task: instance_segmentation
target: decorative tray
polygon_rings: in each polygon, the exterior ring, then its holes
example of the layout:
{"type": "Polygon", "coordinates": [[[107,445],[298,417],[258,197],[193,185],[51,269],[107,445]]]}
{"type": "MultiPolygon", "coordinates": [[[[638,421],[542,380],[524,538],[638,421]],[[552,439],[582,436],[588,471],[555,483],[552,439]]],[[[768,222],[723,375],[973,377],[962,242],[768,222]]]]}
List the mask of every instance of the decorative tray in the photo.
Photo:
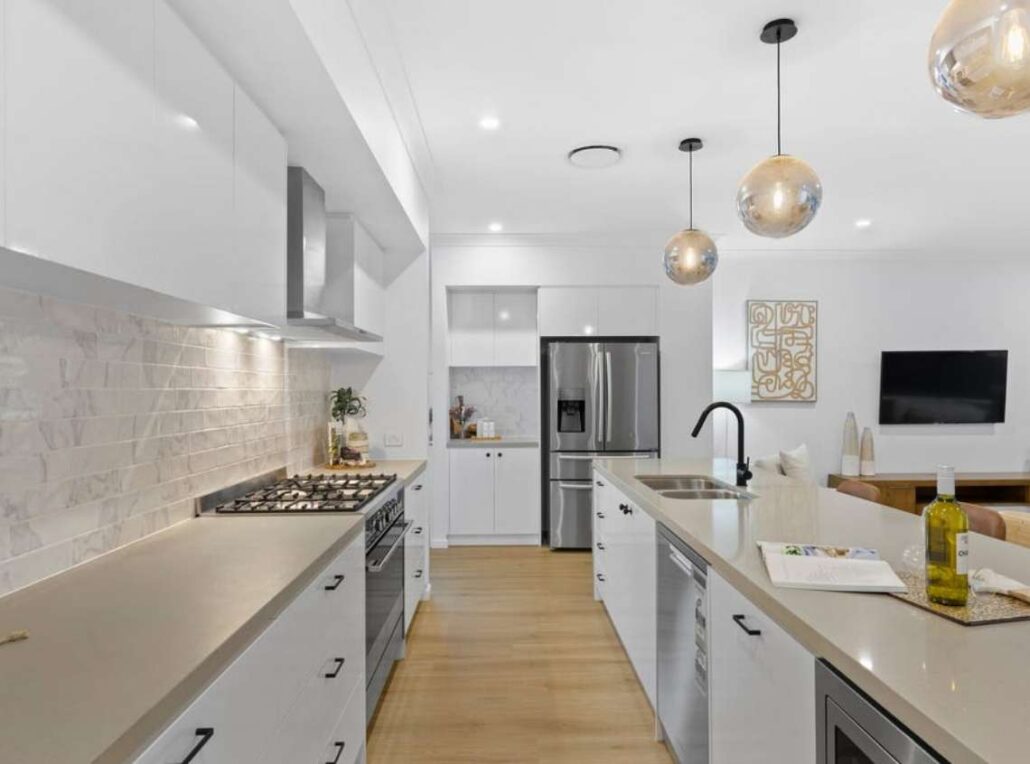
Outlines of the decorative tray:
{"type": "Polygon", "coordinates": [[[350,470],[358,468],[372,468],[377,466],[377,462],[370,460],[364,463],[356,461],[344,461],[330,466],[326,466],[325,469],[332,470],[350,470]]]}
{"type": "Polygon", "coordinates": [[[909,588],[909,592],[899,593],[891,593],[891,595],[910,604],[965,626],[975,626],[1025,620],[1030,620],[1030,604],[1003,595],[983,593],[979,594],[970,590],[967,606],[950,606],[937,604],[928,600],[925,590],[925,575],[921,574],[898,572],[899,576],[909,588]]]}

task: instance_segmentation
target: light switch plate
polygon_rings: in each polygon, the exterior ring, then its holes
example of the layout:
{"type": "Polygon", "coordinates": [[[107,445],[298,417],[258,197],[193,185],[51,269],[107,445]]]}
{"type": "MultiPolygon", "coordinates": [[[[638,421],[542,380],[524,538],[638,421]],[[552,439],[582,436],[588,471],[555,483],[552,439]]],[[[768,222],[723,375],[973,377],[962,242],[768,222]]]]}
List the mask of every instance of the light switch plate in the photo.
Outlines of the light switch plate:
{"type": "Polygon", "coordinates": [[[403,446],[403,436],[397,433],[386,433],[384,437],[385,445],[387,447],[398,447],[403,446]]]}

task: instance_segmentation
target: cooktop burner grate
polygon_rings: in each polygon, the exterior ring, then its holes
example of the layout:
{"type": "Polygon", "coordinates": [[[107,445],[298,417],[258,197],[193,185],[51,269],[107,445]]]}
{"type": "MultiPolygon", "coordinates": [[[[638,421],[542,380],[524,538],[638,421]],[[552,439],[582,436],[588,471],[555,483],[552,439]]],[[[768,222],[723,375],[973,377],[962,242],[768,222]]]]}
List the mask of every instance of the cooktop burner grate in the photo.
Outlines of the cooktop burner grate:
{"type": "Polygon", "coordinates": [[[255,513],[336,512],[354,512],[363,508],[396,480],[396,475],[384,474],[362,476],[344,475],[310,475],[304,476],[296,475],[222,503],[215,507],[216,513],[231,514],[255,513]]]}

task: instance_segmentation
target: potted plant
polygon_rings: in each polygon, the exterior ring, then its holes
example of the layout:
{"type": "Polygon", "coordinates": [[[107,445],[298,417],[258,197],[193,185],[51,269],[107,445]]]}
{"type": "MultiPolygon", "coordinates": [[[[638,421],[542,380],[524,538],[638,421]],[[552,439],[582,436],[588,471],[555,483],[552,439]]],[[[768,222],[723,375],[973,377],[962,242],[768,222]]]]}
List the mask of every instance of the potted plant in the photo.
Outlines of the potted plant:
{"type": "MultiPolygon", "coordinates": [[[[361,462],[366,461],[368,450],[368,437],[357,421],[367,415],[367,399],[363,396],[354,391],[353,387],[341,387],[330,394],[331,414],[332,418],[341,424],[343,429],[342,444],[342,449],[358,453],[361,462]]],[[[341,452],[341,457],[347,460],[347,455],[341,452]]]]}

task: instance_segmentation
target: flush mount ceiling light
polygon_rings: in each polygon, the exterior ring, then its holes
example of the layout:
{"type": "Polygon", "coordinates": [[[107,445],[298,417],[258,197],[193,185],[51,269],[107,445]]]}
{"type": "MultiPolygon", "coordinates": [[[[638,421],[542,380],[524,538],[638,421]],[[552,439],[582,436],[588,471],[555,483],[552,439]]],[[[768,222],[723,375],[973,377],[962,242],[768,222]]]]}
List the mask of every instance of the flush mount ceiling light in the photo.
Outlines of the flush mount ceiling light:
{"type": "Polygon", "coordinates": [[[938,21],[930,43],[929,66],[931,80],[941,97],[962,110],[987,118],[999,118],[1011,116],[1030,110],[1030,0],[951,0],[938,21]]]}
{"type": "Polygon", "coordinates": [[[822,188],[819,178],[811,167],[800,158],[782,154],[781,129],[781,79],[780,52],[781,44],[793,38],[799,30],[792,19],[778,19],[766,24],[760,36],[762,42],[776,45],[777,87],[777,154],[757,164],[743,179],[737,192],[737,209],[740,219],[751,232],[764,237],[783,238],[796,234],[807,226],[816,215],[822,200],[822,188]]]}
{"type": "Polygon", "coordinates": [[[621,160],[621,151],[617,147],[609,145],[587,145],[576,148],[569,152],[567,156],[570,163],[577,167],[589,169],[603,169],[614,165],[621,160]]]}
{"type": "Polygon", "coordinates": [[[499,129],[501,123],[498,117],[491,115],[486,115],[480,119],[479,126],[484,130],[492,131],[499,129]]]}
{"type": "Polygon", "coordinates": [[[855,228],[862,229],[867,229],[871,227],[872,223],[871,219],[865,218],[861,218],[854,221],[855,228]]]}
{"type": "Polygon", "coordinates": [[[491,222],[488,226],[488,230],[493,233],[498,233],[503,231],[503,224],[499,222],[491,222]]]}
{"type": "Polygon", "coordinates": [[[698,284],[711,276],[718,264],[718,253],[715,243],[708,234],[694,228],[692,212],[693,188],[693,153],[700,150],[704,145],[700,138],[687,138],[680,142],[678,150],[689,153],[689,219],[688,228],[677,233],[666,244],[664,256],[664,265],[667,276],[677,284],[686,285],[698,284]]]}

